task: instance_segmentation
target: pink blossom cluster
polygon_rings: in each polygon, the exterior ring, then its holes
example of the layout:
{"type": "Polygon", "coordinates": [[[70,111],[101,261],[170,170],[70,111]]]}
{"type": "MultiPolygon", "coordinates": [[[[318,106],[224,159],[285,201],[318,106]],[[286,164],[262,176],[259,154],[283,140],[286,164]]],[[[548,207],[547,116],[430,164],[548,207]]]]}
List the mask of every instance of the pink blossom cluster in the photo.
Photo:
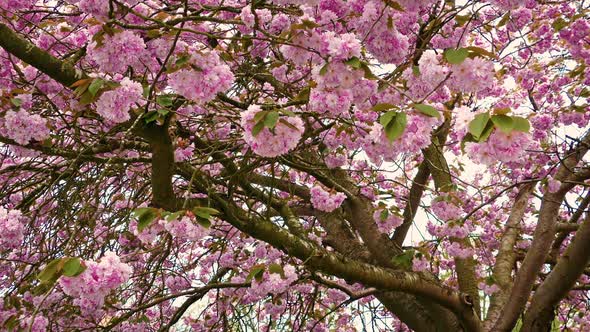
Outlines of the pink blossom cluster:
{"type": "Polygon", "coordinates": [[[168,82],[171,88],[183,96],[198,103],[205,103],[215,98],[217,94],[230,88],[235,79],[230,67],[222,62],[218,54],[214,51],[206,53],[193,52],[189,61],[196,69],[186,68],[170,74],[168,82]]]}
{"type": "Polygon", "coordinates": [[[82,311],[89,312],[99,309],[103,306],[105,297],[112,291],[128,281],[133,271],[131,266],[125,263],[121,262],[120,258],[115,252],[107,251],[99,262],[89,261],[85,261],[86,269],[83,273],[75,277],[69,277],[63,276],[59,278],[59,283],[64,293],[75,298],[74,304],[79,305],[82,311]]]}
{"type": "Polygon", "coordinates": [[[486,295],[490,296],[496,292],[500,290],[500,288],[499,286],[495,284],[491,284],[491,285],[484,282],[480,282],[478,286],[486,295]]]}
{"type": "Polygon", "coordinates": [[[32,319],[32,317],[22,321],[21,326],[23,331],[38,332],[44,332],[48,331],[49,322],[47,318],[45,316],[38,314],[32,319]],[[31,320],[32,320],[32,324],[31,325],[31,320]]]}
{"type": "Polygon", "coordinates": [[[311,201],[313,207],[321,211],[327,212],[331,212],[338,208],[343,202],[346,198],[345,194],[339,192],[335,193],[331,193],[325,190],[320,186],[315,186],[310,189],[311,201]]]}
{"type": "Polygon", "coordinates": [[[89,14],[97,18],[103,19],[107,18],[109,10],[109,2],[104,0],[82,0],[78,2],[76,1],[72,1],[70,2],[75,3],[82,12],[89,14]]]}
{"type": "Polygon", "coordinates": [[[428,271],[426,270],[428,270],[430,266],[430,262],[424,257],[423,256],[419,258],[414,258],[412,261],[412,270],[416,272],[428,271]]]}
{"type": "Polygon", "coordinates": [[[203,227],[187,216],[184,216],[181,218],[169,221],[164,220],[160,220],[159,223],[163,224],[165,230],[169,232],[173,236],[177,239],[182,240],[193,241],[197,241],[203,238],[208,234],[208,230],[203,227]]]}
{"type": "Polygon", "coordinates": [[[431,211],[440,219],[444,221],[456,220],[460,218],[463,212],[461,208],[447,199],[447,196],[440,196],[432,202],[431,207],[431,211]]]}
{"type": "Polygon", "coordinates": [[[448,83],[450,89],[465,92],[477,93],[486,90],[492,89],[496,81],[494,77],[495,73],[493,62],[487,61],[480,57],[473,58],[467,58],[460,64],[451,66],[453,74],[448,83]]]}
{"type": "Polygon", "coordinates": [[[13,11],[21,10],[32,7],[34,5],[35,1],[36,0],[0,0],[0,9],[6,10],[10,12],[15,12],[13,11]]]}
{"type": "Polygon", "coordinates": [[[141,84],[125,77],[121,82],[121,86],[114,90],[106,91],[101,95],[96,103],[96,110],[99,115],[108,120],[115,123],[121,123],[129,120],[130,118],[129,112],[134,104],[141,98],[143,91],[141,84]]]}
{"type": "Polygon", "coordinates": [[[393,231],[396,227],[400,226],[403,222],[402,218],[395,214],[390,212],[388,212],[384,220],[382,217],[382,214],[384,210],[379,209],[374,212],[373,217],[374,221],[375,221],[380,232],[387,234],[393,231]]]}
{"type": "MultiPolygon", "coordinates": [[[[391,16],[395,16],[392,10],[388,8],[383,8],[385,4],[375,1],[367,1],[362,10],[362,18],[356,22],[357,34],[365,39],[364,42],[366,48],[376,59],[382,63],[388,63],[399,64],[407,56],[410,46],[410,42],[408,37],[400,32],[395,23],[393,27],[388,26],[387,18],[391,16]]],[[[396,23],[396,20],[391,21],[396,23]]],[[[402,18],[398,16],[396,18],[402,18]]]]}
{"type": "Polygon", "coordinates": [[[451,242],[449,243],[448,243],[444,246],[447,252],[450,256],[464,259],[473,256],[474,252],[473,248],[468,248],[464,247],[460,244],[457,242],[451,242]]]}
{"type": "Polygon", "coordinates": [[[530,134],[518,131],[513,131],[508,134],[496,129],[485,142],[476,143],[470,142],[465,144],[465,150],[474,162],[488,165],[492,165],[498,161],[506,163],[511,162],[522,162],[526,153],[526,149],[532,144],[530,134]]]}
{"type": "Polygon", "coordinates": [[[188,160],[193,156],[194,148],[194,146],[190,145],[189,145],[185,147],[177,147],[174,152],[174,158],[176,162],[180,162],[188,160]]]}
{"type": "Polygon", "coordinates": [[[274,273],[266,271],[264,273],[261,281],[254,279],[252,280],[251,287],[248,291],[249,296],[253,298],[260,299],[265,297],[269,294],[281,294],[288,290],[292,283],[294,283],[298,278],[295,268],[291,265],[286,265],[283,267],[284,275],[284,279],[280,273],[274,273]]]}
{"type": "Polygon", "coordinates": [[[15,249],[21,246],[22,242],[24,238],[24,227],[22,214],[19,210],[11,209],[6,209],[0,206],[0,251],[7,249],[15,249]]]}
{"type": "Polygon", "coordinates": [[[349,59],[353,57],[361,57],[361,46],[359,41],[353,33],[336,34],[335,32],[328,32],[324,34],[324,38],[326,38],[328,43],[328,52],[331,56],[333,60],[345,60],[349,59]]]}
{"type": "Polygon", "coordinates": [[[142,68],[143,64],[147,62],[146,58],[147,54],[146,46],[143,40],[140,36],[129,30],[115,33],[112,36],[105,33],[103,44],[99,45],[94,41],[88,45],[88,55],[100,68],[103,72],[118,73],[124,73],[129,66],[136,68],[142,68]]]}
{"type": "Polygon", "coordinates": [[[418,153],[422,149],[428,146],[431,141],[431,132],[433,128],[440,120],[436,118],[415,114],[407,114],[407,124],[403,133],[399,138],[392,142],[388,138],[382,125],[378,123],[375,123],[365,141],[364,148],[370,160],[378,165],[383,161],[393,161],[402,153],[418,153]]]}
{"type": "Polygon", "coordinates": [[[241,125],[243,129],[243,138],[253,151],[257,154],[264,157],[276,157],[284,154],[296,147],[301,137],[304,130],[303,122],[299,117],[291,116],[286,117],[282,116],[275,126],[272,131],[268,128],[263,128],[257,135],[253,135],[252,131],[255,125],[254,118],[256,114],[262,110],[259,105],[251,105],[247,110],[241,113],[241,125]],[[287,121],[291,126],[282,123],[281,120],[287,121]]]}
{"type": "Polygon", "coordinates": [[[165,282],[166,287],[172,291],[173,292],[178,292],[186,289],[190,287],[190,281],[185,278],[181,276],[171,276],[173,275],[166,277],[165,282]]]}
{"type": "Polygon", "coordinates": [[[408,89],[407,93],[415,99],[418,100],[429,96],[430,100],[438,102],[445,102],[449,95],[444,87],[437,89],[445,80],[450,71],[448,66],[441,64],[442,57],[433,51],[426,51],[419,60],[418,67],[418,72],[411,68],[406,69],[403,73],[403,76],[407,83],[408,89]]]}
{"type": "Polygon", "coordinates": [[[2,130],[2,134],[16,141],[18,144],[25,145],[33,141],[42,141],[50,137],[50,131],[47,125],[47,120],[38,114],[32,114],[22,109],[16,112],[12,111],[5,112],[4,123],[2,130]]]}

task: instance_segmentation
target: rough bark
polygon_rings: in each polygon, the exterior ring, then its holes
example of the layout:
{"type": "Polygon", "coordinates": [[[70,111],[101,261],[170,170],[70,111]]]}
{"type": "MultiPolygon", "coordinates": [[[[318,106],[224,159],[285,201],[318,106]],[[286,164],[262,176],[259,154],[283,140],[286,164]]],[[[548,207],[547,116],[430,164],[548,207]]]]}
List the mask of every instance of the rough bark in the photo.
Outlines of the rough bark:
{"type": "Polygon", "coordinates": [[[523,331],[545,331],[550,329],[554,316],[554,310],[560,300],[564,298],[574,285],[590,261],[590,214],[587,214],[585,219],[577,231],[572,241],[551,272],[543,282],[536,290],[531,300],[531,303],[524,317],[523,326],[523,331]]]}
{"type": "Polygon", "coordinates": [[[503,234],[492,275],[499,288],[497,292],[493,294],[490,301],[490,307],[484,325],[487,329],[499,318],[500,311],[507,301],[509,296],[512,283],[512,271],[516,258],[516,253],[514,249],[520,233],[520,224],[528,205],[530,195],[534,188],[535,183],[528,183],[521,186],[516,197],[506,224],[504,234],[503,234]]]}

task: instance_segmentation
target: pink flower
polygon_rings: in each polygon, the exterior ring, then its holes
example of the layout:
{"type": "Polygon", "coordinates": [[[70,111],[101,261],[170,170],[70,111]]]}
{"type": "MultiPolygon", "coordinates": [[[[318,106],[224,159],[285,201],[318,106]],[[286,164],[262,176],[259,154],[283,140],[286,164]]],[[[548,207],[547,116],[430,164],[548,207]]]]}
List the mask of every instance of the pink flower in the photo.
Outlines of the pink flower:
{"type": "Polygon", "coordinates": [[[286,117],[282,116],[275,126],[272,131],[268,128],[264,128],[254,136],[252,132],[256,124],[254,120],[255,115],[263,110],[257,105],[251,105],[247,110],[241,113],[241,125],[244,129],[243,138],[253,151],[257,154],[264,157],[275,157],[286,153],[296,147],[304,130],[303,122],[300,118],[292,116],[286,117]],[[286,121],[289,125],[281,122],[281,120],[286,121]]]}
{"type": "Polygon", "coordinates": [[[170,74],[168,83],[172,89],[187,98],[201,104],[205,103],[215,98],[217,94],[230,88],[234,80],[234,76],[229,66],[223,63],[216,52],[202,53],[194,52],[189,61],[196,69],[189,68],[180,70],[170,74]]]}
{"type": "Polygon", "coordinates": [[[20,247],[24,238],[24,227],[22,219],[22,213],[18,210],[8,210],[0,206],[0,251],[3,249],[14,249],[20,247]]]}
{"type": "Polygon", "coordinates": [[[2,131],[5,135],[22,145],[25,145],[32,141],[42,141],[48,138],[50,134],[46,119],[37,114],[32,114],[22,109],[16,112],[12,111],[8,111],[5,116],[2,131]]]}
{"type": "Polygon", "coordinates": [[[311,198],[311,202],[314,208],[326,212],[331,212],[338,208],[346,198],[346,195],[342,193],[337,193],[333,194],[326,191],[320,186],[313,186],[310,191],[311,198]]]}
{"type": "Polygon", "coordinates": [[[121,86],[113,90],[104,92],[100,97],[96,103],[96,109],[98,114],[110,121],[116,123],[121,123],[130,119],[129,111],[136,102],[141,98],[143,91],[141,84],[133,81],[125,77],[121,82],[121,86]]]}

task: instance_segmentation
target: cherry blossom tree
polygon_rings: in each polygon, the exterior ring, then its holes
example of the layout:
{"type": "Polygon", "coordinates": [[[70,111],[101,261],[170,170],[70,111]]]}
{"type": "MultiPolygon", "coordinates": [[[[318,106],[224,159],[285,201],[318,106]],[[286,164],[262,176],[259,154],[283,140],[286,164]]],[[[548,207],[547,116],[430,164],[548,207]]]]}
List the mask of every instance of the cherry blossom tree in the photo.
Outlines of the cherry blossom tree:
{"type": "Polygon", "coordinates": [[[0,0],[0,330],[17,331],[504,331],[590,330],[590,245],[590,168],[588,162],[590,107],[590,4],[586,1],[488,0],[484,1],[400,0],[280,0],[247,2],[240,0],[0,0]]]}

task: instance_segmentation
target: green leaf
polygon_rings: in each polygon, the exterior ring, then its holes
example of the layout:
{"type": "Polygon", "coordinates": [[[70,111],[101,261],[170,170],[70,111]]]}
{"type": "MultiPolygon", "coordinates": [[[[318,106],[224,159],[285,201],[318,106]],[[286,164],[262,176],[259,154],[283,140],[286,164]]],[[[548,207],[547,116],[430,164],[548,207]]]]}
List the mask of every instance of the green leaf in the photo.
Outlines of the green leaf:
{"type": "Polygon", "coordinates": [[[207,207],[196,207],[193,209],[193,213],[194,211],[196,215],[197,214],[196,211],[197,210],[210,215],[217,215],[221,213],[217,210],[213,208],[207,207]]]}
{"type": "Polygon", "coordinates": [[[143,208],[139,208],[135,209],[133,213],[138,220],[138,224],[137,227],[140,232],[142,231],[150,225],[158,216],[157,209],[149,207],[141,207],[143,208]]]}
{"type": "Polygon", "coordinates": [[[54,259],[46,265],[46,267],[39,273],[37,277],[40,281],[45,282],[49,282],[52,280],[56,280],[60,273],[61,267],[61,259],[54,259]]]}
{"type": "Polygon", "coordinates": [[[200,225],[205,228],[207,228],[207,229],[211,227],[211,223],[209,219],[205,219],[200,217],[197,217],[196,219],[199,224],[200,225]]]}
{"type": "Polygon", "coordinates": [[[268,111],[260,111],[255,114],[253,119],[256,123],[261,121],[265,118],[268,113],[268,111]]]}
{"type": "Polygon", "coordinates": [[[494,124],[496,128],[498,128],[502,131],[507,134],[511,132],[513,129],[514,125],[513,120],[510,116],[504,115],[494,115],[490,118],[494,124]]]}
{"type": "Polygon", "coordinates": [[[176,67],[180,67],[186,64],[191,58],[191,56],[187,54],[185,54],[181,56],[176,60],[175,65],[176,67]]]}
{"type": "Polygon", "coordinates": [[[440,114],[438,110],[432,106],[424,104],[414,104],[414,108],[415,108],[420,112],[428,116],[433,117],[440,118],[440,114]]]}
{"type": "Polygon", "coordinates": [[[389,122],[385,129],[386,135],[389,140],[393,141],[400,137],[404,133],[407,122],[406,113],[398,113],[393,120],[389,122]]]}
{"type": "Polygon", "coordinates": [[[485,49],[478,47],[473,46],[469,46],[464,49],[467,49],[472,55],[485,56],[494,59],[498,57],[493,53],[485,49]]]}
{"type": "Polygon", "coordinates": [[[503,26],[506,25],[510,18],[510,11],[508,11],[501,19],[496,26],[498,28],[503,26]]]}
{"type": "Polygon", "coordinates": [[[291,117],[296,116],[296,112],[295,114],[293,111],[286,109],[282,109],[281,112],[283,114],[291,117]]]}
{"type": "Polygon", "coordinates": [[[452,64],[460,64],[466,59],[469,54],[468,50],[463,48],[458,48],[460,49],[448,49],[444,52],[444,56],[447,61],[448,62],[452,64]]]}
{"type": "Polygon", "coordinates": [[[399,268],[407,270],[411,268],[412,266],[412,262],[414,255],[414,250],[406,250],[406,251],[392,258],[392,261],[393,265],[399,268]]]}
{"type": "Polygon", "coordinates": [[[488,121],[489,121],[489,114],[487,113],[480,113],[482,114],[477,114],[472,121],[468,124],[469,129],[469,133],[471,133],[475,139],[479,139],[480,136],[484,130],[488,121]]]}
{"type": "Polygon", "coordinates": [[[13,105],[19,107],[22,105],[22,100],[18,98],[11,98],[10,100],[13,105]]]}
{"type": "Polygon", "coordinates": [[[283,268],[281,265],[275,263],[268,265],[268,269],[269,273],[279,274],[284,278],[285,276],[283,268]]]}
{"type": "Polygon", "coordinates": [[[178,212],[170,213],[163,213],[163,214],[165,217],[166,221],[170,221],[178,219],[181,216],[185,214],[185,211],[176,211],[178,212]]]}
{"type": "Polygon", "coordinates": [[[372,110],[376,112],[380,112],[392,109],[397,108],[397,106],[393,104],[385,103],[379,103],[381,104],[376,104],[376,105],[372,107],[372,110]]]}
{"type": "Polygon", "coordinates": [[[256,279],[257,281],[261,281],[265,270],[265,265],[263,264],[258,264],[260,265],[255,265],[251,268],[250,272],[246,278],[246,282],[249,282],[253,280],[251,279],[256,279]]]}
{"type": "Polygon", "coordinates": [[[362,64],[360,59],[356,57],[353,57],[344,62],[344,63],[355,69],[360,69],[362,65],[362,64]]]}
{"type": "Polygon", "coordinates": [[[92,95],[88,90],[81,95],[79,102],[82,105],[88,105],[95,101],[95,97],[96,96],[92,95]]]}
{"type": "Polygon", "coordinates": [[[412,69],[413,75],[419,77],[421,75],[420,68],[419,66],[412,66],[412,69]]]}
{"type": "Polygon", "coordinates": [[[552,24],[552,26],[556,33],[560,31],[568,25],[568,22],[564,19],[562,17],[558,17],[552,24]]]}
{"type": "Polygon", "coordinates": [[[319,72],[320,76],[324,76],[327,72],[329,67],[329,63],[327,63],[323,66],[322,67],[319,72]]]}
{"type": "Polygon", "coordinates": [[[387,219],[389,216],[389,210],[385,209],[383,209],[380,214],[380,220],[383,221],[387,220],[387,219]]]}
{"type": "Polygon", "coordinates": [[[156,97],[156,103],[161,106],[166,107],[172,106],[174,97],[171,95],[161,95],[156,97]]]}
{"type": "Polygon", "coordinates": [[[72,257],[68,258],[64,258],[63,271],[63,275],[70,277],[75,277],[81,274],[86,269],[79,258],[75,257],[72,257]]]}
{"type": "Polygon", "coordinates": [[[264,128],[264,121],[260,121],[256,123],[252,129],[252,134],[253,136],[257,136],[264,128]]]}
{"type": "Polygon", "coordinates": [[[286,119],[282,118],[278,120],[278,122],[290,128],[291,129],[299,131],[300,129],[295,126],[287,121],[286,119]]]}
{"type": "Polygon", "coordinates": [[[363,70],[364,74],[364,78],[371,80],[375,80],[379,78],[371,71],[371,70],[369,66],[365,62],[361,62],[361,69],[363,70]]]}
{"type": "Polygon", "coordinates": [[[98,78],[97,79],[93,80],[91,84],[89,85],[88,90],[92,96],[96,96],[97,92],[102,88],[105,83],[104,79],[98,78]]]}
{"type": "Polygon", "coordinates": [[[144,118],[145,123],[150,123],[156,120],[159,116],[158,112],[156,111],[149,111],[149,112],[145,114],[143,118],[144,118]]]}
{"type": "Polygon", "coordinates": [[[271,129],[275,127],[279,118],[279,113],[275,111],[272,111],[267,114],[264,120],[264,126],[271,129]]]}
{"type": "Polygon", "coordinates": [[[385,127],[397,116],[398,112],[394,111],[390,111],[380,116],[379,123],[384,127],[385,127]]]}
{"type": "Polygon", "coordinates": [[[517,116],[513,116],[512,118],[513,122],[513,129],[518,131],[525,132],[529,132],[530,128],[530,122],[525,118],[517,116]]]}
{"type": "Polygon", "coordinates": [[[478,142],[483,142],[487,141],[487,140],[493,131],[495,127],[493,123],[494,122],[489,121],[484,129],[482,133],[478,139],[478,142]]]}

